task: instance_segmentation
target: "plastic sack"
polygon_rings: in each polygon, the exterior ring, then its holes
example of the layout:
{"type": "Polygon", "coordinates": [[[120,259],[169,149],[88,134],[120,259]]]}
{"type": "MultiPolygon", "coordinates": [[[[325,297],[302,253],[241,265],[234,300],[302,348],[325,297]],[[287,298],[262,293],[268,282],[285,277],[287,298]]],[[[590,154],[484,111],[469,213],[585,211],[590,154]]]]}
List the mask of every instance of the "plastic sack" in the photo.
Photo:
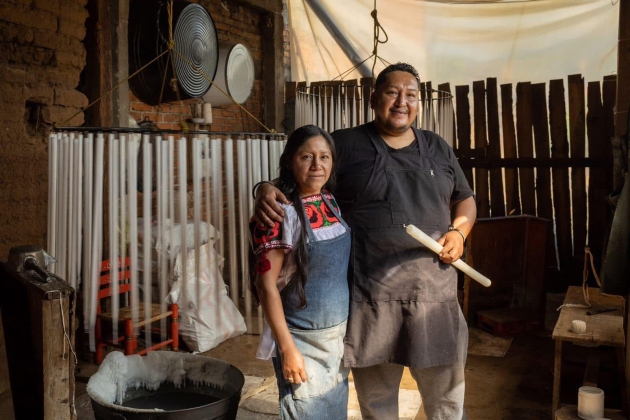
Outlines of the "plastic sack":
{"type": "Polygon", "coordinates": [[[166,299],[167,303],[178,303],[180,316],[179,329],[180,335],[190,350],[195,353],[208,351],[227,339],[240,335],[246,331],[246,326],[243,318],[237,308],[228,296],[226,286],[222,278],[219,267],[222,259],[215,250],[211,243],[199,247],[199,285],[195,277],[195,253],[194,249],[188,252],[186,264],[186,280],[182,279],[182,273],[181,254],[178,254],[174,270],[175,279],[170,292],[166,299]],[[199,300],[196,298],[199,291],[199,300]]]}

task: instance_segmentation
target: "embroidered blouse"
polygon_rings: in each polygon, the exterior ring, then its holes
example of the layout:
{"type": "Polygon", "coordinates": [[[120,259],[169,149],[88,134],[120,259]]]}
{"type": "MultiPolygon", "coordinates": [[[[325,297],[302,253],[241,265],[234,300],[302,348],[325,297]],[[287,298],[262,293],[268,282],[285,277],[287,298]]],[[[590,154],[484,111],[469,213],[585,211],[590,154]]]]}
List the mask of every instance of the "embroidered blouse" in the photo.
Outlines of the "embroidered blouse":
{"type": "MultiPolygon", "coordinates": [[[[254,254],[258,257],[273,249],[283,249],[285,253],[284,263],[276,283],[279,291],[283,290],[296,270],[294,255],[291,251],[301,236],[301,224],[296,210],[292,204],[286,204],[278,203],[283,210],[285,215],[282,222],[276,222],[273,228],[261,227],[254,221],[250,221],[250,230],[254,254]]],[[[317,241],[331,239],[341,235],[347,231],[334,214],[328,207],[320,194],[302,197],[302,203],[314,234],[317,241]]],[[[275,355],[275,341],[272,335],[270,327],[265,322],[260,344],[256,355],[258,359],[268,360],[275,355]]],[[[339,208],[332,194],[325,192],[326,197],[338,213],[339,208]]]]}

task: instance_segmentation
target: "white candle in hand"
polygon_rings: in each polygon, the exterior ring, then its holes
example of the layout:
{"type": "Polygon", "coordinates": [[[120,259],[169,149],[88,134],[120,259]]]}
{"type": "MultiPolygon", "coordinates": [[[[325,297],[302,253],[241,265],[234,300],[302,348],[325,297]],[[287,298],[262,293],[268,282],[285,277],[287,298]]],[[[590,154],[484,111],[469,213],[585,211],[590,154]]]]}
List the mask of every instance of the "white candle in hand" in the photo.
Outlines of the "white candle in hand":
{"type": "MultiPolygon", "coordinates": [[[[406,232],[415,239],[417,240],[432,251],[438,254],[442,251],[443,247],[429,236],[413,225],[406,225],[406,232]]],[[[452,263],[452,265],[472,278],[487,288],[491,285],[491,281],[480,273],[475,270],[463,261],[459,259],[452,263]]]]}

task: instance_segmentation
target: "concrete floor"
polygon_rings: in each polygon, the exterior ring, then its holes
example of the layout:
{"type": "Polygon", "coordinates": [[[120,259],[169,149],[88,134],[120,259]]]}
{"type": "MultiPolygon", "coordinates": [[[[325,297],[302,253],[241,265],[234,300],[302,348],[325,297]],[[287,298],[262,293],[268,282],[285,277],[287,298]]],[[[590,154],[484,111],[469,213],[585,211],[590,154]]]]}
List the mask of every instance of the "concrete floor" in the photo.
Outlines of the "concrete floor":
{"type": "MultiPolygon", "coordinates": [[[[496,420],[511,419],[533,420],[550,419],[553,376],[554,343],[551,334],[557,315],[554,309],[562,302],[563,295],[548,295],[548,314],[545,331],[535,334],[516,335],[504,357],[480,356],[469,354],[466,370],[466,395],[465,406],[470,419],[496,420]]],[[[272,364],[255,359],[254,355],[258,342],[258,336],[245,334],[227,341],[203,354],[224,360],[239,368],[246,376],[247,382],[237,420],[264,419],[277,419],[277,389],[274,382],[272,364]]],[[[573,346],[566,346],[561,400],[562,404],[576,404],[578,387],[581,383],[586,349],[573,346]]],[[[602,365],[601,382],[606,394],[606,407],[619,409],[619,389],[614,362],[614,354],[610,349],[603,348],[595,350],[601,353],[602,365]]],[[[410,420],[425,419],[415,382],[406,370],[401,385],[401,419],[410,420]]],[[[0,419],[14,420],[3,335],[0,330],[0,419]]],[[[84,405],[82,418],[88,420],[89,400],[85,394],[85,383],[96,367],[87,362],[81,362],[77,377],[77,401],[84,405]]],[[[351,400],[349,406],[349,419],[361,419],[351,383],[351,400]]]]}

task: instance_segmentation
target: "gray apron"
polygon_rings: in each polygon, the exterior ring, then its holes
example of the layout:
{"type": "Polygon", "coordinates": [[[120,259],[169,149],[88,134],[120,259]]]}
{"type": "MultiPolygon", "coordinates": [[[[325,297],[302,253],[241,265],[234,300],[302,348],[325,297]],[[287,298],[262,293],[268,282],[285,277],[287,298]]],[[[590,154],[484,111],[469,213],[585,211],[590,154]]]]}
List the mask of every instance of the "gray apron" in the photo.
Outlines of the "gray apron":
{"type": "Polygon", "coordinates": [[[449,203],[455,183],[448,169],[438,166],[430,156],[426,141],[421,131],[414,129],[420,152],[406,148],[391,152],[371,124],[364,128],[367,136],[378,152],[368,184],[345,217],[352,229],[351,280],[351,298],[344,359],[348,367],[366,367],[382,363],[395,363],[419,369],[455,363],[457,356],[457,335],[459,324],[459,309],[456,290],[457,280],[455,269],[448,264],[441,263],[436,255],[407,234],[403,224],[413,224],[436,240],[446,232],[450,223],[449,203]]]}
{"type": "Polygon", "coordinates": [[[302,310],[297,310],[296,305],[288,302],[283,305],[286,322],[297,348],[304,358],[307,382],[300,384],[291,384],[284,377],[282,370],[282,362],[279,350],[273,360],[280,396],[280,419],[324,419],[339,420],[347,418],[348,390],[348,369],[343,366],[344,340],[349,303],[349,294],[347,278],[351,239],[349,228],[322,193],[323,200],[346,229],[345,233],[332,239],[317,241],[309,222],[306,226],[308,238],[308,279],[305,286],[307,307],[302,310]]]}

